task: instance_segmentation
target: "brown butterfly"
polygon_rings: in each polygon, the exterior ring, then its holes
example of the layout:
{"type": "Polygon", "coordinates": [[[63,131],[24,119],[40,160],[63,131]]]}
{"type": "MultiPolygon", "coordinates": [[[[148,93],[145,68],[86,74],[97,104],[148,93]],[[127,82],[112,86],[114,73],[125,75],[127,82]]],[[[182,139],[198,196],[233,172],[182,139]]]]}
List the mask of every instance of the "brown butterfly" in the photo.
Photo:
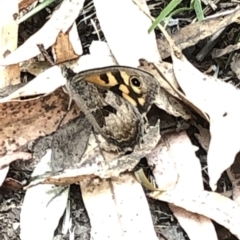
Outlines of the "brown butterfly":
{"type": "Polygon", "coordinates": [[[120,151],[128,152],[132,152],[137,144],[141,143],[142,136],[145,134],[148,128],[148,123],[146,115],[152,105],[156,100],[159,95],[159,85],[156,79],[150,74],[144,71],[129,67],[113,66],[79,72],[81,73],[75,74],[69,69],[64,69],[64,74],[67,79],[66,87],[71,99],[73,99],[85,115],[88,120],[93,126],[96,133],[101,135],[107,142],[119,148],[120,151]]]}

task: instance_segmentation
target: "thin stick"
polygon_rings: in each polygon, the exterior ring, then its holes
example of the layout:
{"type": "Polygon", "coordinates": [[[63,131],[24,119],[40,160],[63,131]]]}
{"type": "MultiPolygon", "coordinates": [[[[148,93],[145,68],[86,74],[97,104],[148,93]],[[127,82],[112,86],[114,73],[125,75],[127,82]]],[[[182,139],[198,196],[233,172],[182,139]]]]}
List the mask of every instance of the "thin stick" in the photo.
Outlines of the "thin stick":
{"type": "Polygon", "coordinates": [[[56,65],[49,54],[48,53],[44,47],[43,44],[37,44],[37,45],[39,49],[39,50],[47,61],[53,66],[55,66],[56,65]]]}

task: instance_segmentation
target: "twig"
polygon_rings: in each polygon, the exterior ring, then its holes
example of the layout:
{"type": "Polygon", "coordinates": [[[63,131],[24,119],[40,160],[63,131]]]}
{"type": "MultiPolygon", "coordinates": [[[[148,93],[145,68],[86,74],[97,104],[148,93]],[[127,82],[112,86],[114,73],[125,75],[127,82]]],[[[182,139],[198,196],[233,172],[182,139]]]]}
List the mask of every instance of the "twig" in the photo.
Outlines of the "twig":
{"type": "Polygon", "coordinates": [[[48,53],[44,47],[43,44],[37,44],[37,45],[39,49],[39,50],[47,61],[53,66],[55,66],[56,65],[49,54],[48,53]]]}

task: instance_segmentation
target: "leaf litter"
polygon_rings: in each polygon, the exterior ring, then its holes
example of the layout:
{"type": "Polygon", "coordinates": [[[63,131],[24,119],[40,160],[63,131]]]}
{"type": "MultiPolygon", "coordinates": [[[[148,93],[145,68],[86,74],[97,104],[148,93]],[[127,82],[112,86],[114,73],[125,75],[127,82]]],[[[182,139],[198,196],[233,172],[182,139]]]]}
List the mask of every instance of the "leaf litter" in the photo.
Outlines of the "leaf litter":
{"type": "MultiPolygon", "coordinates": [[[[150,196],[169,203],[171,209],[190,239],[198,239],[202,238],[217,239],[216,234],[210,219],[214,220],[228,229],[239,239],[239,207],[235,202],[220,194],[204,190],[201,175],[201,170],[198,158],[195,155],[197,148],[193,146],[185,132],[176,133],[170,133],[164,137],[153,152],[147,155],[149,165],[154,167],[153,174],[160,192],[151,193],[150,196]],[[169,173],[171,177],[165,175],[169,173]]],[[[191,107],[193,106],[209,116],[211,137],[207,157],[211,190],[216,190],[216,184],[222,172],[230,167],[238,151],[237,136],[238,136],[237,125],[239,117],[234,104],[238,102],[238,90],[229,84],[203,74],[194,67],[182,54],[171,41],[170,47],[173,64],[170,68],[174,74],[170,77],[175,80],[174,84],[176,91],[170,86],[168,81],[161,85],[165,90],[166,99],[177,96],[178,101],[183,99],[178,96],[180,90],[188,101],[178,103],[179,108],[171,105],[158,104],[170,114],[188,119],[196,109],[191,107]],[[229,146],[229,139],[233,140],[229,146]]],[[[84,177],[80,184],[84,203],[87,209],[92,224],[91,235],[98,239],[108,236],[116,238],[125,233],[123,239],[129,237],[136,237],[137,233],[156,239],[146,199],[140,184],[136,182],[131,174],[123,174],[118,179],[98,180],[87,179],[94,172],[90,169],[89,176],[84,177]],[[110,214],[115,214],[115,221],[109,221],[109,215],[94,206],[102,206],[106,199],[110,200],[109,204],[119,211],[110,210],[110,214]],[[138,210],[138,217],[133,222],[138,221],[137,227],[127,223],[130,218],[132,213],[135,217],[138,210]],[[104,231],[100,223],[104,223],[108,228],[104,231]],[[123,216],[120,222],[117,218],[119,213],[123,216]],[[108,231],[115,228],[115,232],[108,231]],[[118,201],[125,203],[119,205],[118,201]],[[114,201],[110,196],[114,196],[114,201]],[[147,217],[148,221],[143,221],[147,217]]],[[[127,32],[128,38],[132,40],[128,42],[119,42],[115,38],[127,37],[125,31],[120,28],[115,31],[108,27],[107,22],[102,19],[101,11],[96,4],[99,21],[103,21],[103,30],[114,58],[122,64],[138,67],[140,57],[150,62],[156,62],[155,67],[160,57],[156,53],[156,46],[151,38],[147,54],[137,53],[133,49],[136,42],[142,46],[146,45],[147,32],[137,33],[131,31],[127,32]],[[126,55],[120,53],[118,47],[120,43],[122,48],[128,49],[126,55]]],[[[30,204],[25,202],[35,202],[39,197],[34,192],[39,188],[51,188],[51,185],[37,185],[27,190],[22,210],[21,231],[21,239],[36,239],[36,232],[29,231],[28,218],[41,221],[45,216],[36,213],[36,209],[30,209],[30,204]]],[[[85,63],[86,69],[99,66],[114,64],[110,59],[112,58],[110,52],[105,55],[101,52],[100,57],[97,53],[94,58],[91,57],[92,53],[86,58],[80,57],[75,63],[75,69],[80,69],[85,63]]],[[[53,233],[66,206],[66,194],[62,199],[61,210],[54,220],[48,220],[53,224],[45,234],[43,239],[53,239],[53,233]]],[[[121,1],[120,7],[135,9],[137,18],[146,20],[146,16],[133,5],[125,5],[121,1]]],[[[1,63],[8,64],[24,61],[20,58],[16,58],[11,62],[15,53],[13,52],[1,63]]],[[[228,25],[236,20],[237,10],[225,18],[228,25]]],[[[52,91],[63,85],[64,81],[60,84],[38,93],[42,94],[47,93],[53,95],[52,91]]],[[[51,195],[43,194],[47,190],[42,190],[41,199],[46,195],[47,199],[55,198],[51,195]]],[[[165,79],[170,79],[163,69],[158,69],[165,79]]],[[[36,94],[31,87],[28,93],[36,94]]],[[[37,52],[32,51],[31,57],[36,56],[37,52]]],[[[103,169],[100,169],[101,177],[105,174],[103,169]]],[[[43,210],[48,205],[43,202],[43,210]]],[[[42,213],[50,214],[46,209],[42,213]]],[[[53,186],[58,190],[63,187],[53,186]]],[[[14,98],[22,96],[27,95],[15,95],[14,98]]],[[[54,44],[50,42],[49,47],[54,44]]],[[[47,154],[49,160],[52,158],[47,154]]],[[[11,150],[7,149],[6,154],[11,150]]],[[[30,140],[38,138],[36,136],[30,140]]],[[[24,59],[28,60],[29,56],[24,59]]]]}

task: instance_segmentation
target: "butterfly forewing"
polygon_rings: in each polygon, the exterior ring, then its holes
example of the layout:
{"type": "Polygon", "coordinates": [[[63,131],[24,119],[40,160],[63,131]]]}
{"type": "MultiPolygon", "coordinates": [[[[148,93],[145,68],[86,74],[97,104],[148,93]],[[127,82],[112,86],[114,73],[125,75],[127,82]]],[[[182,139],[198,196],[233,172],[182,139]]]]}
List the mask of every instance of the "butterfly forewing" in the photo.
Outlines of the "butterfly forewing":
{"type": "Polygon", "coordinates": [[[160,94],[160,86],[158,80],[151,74],[145,71],[135,68],[123,66],[110,66],[103,68],[98,68],[81,72],[76,79],[80,79],[83,78],[89,82],[91,82],[98,86],[102,87],[110,90],[116,94],[124,98],[134,106],[137,107],[140,113],[147,113],[152,105],[160,94]]]}

